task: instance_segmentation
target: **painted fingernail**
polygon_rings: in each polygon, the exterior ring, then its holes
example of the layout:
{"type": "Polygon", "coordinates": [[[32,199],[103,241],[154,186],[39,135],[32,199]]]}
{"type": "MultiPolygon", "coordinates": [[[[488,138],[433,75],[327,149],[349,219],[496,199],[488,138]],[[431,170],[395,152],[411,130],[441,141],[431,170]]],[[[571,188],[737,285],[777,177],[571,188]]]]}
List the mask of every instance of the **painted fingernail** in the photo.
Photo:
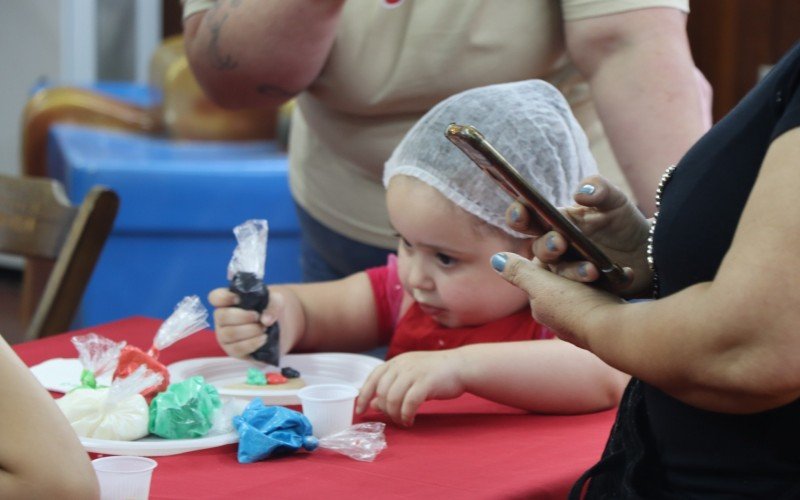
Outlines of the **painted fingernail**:
{"type": "Polygon", "coordinates": [[[503,253],[497,253],[492,256],[491,260],[491,264],[494,269],[498,272],[503,272],[507,261],[507,256],[503,253]]]}
{"type": "Polygon", "coordinates": [[[550,235],[546,238],[545,243],[547,250],[551,252],[554,252],[558,249],[554,240],[554,235],[550,235]]]}
{"type": "Polygon", "coordinates": [[[596,189],[594,185],[588,184],[584,184],[579,188],[578,193],[581,194],[585,194],[590,195],[595,193],[596,189]]]}
{"type": "Polygon", "coordinates": [[[518,222],[521,216],[521,212],[519,207],[518,205],[514,205],[510,213],[510,217],[513,223],[514,222],[518,222]]]}
{"type": "Polygon", "coordinates": [[[584,278],[588,277],[588,263],[585,263],[585,262],[580,264],[577,270],[578,273],[580,277],[584,278]]]}

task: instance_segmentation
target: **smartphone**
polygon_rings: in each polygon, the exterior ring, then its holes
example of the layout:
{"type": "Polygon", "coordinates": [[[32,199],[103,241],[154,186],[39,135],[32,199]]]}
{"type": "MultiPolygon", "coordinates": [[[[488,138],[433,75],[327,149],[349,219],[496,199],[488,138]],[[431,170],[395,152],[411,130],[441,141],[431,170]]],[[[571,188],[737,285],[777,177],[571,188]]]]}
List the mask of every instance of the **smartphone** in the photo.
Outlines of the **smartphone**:
{"type": "Polygon", "coordinates": [[[539,218],[540,224],[546,229],[553,229],[564,235],[570,245],[570,249],[578,254],[573,256],[591,262],[601,271],[601,277],[615,287],[622,285],[627,281],[622,267],[615,263],[598,247],[571,221],[520,175],[518,171],[495,149],[474,126],[453,124],[448,126],[445,132],[446,137],[461,150],[479,167],[507,192],[511,198],[520,202],[539,218]]]}

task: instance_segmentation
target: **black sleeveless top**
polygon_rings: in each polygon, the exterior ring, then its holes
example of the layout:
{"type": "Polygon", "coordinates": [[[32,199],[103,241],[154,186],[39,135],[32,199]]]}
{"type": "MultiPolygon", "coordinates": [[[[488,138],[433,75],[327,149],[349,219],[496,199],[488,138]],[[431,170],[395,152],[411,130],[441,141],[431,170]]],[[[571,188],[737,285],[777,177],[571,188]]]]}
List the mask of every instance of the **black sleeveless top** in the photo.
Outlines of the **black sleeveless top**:
{"type": "MultiPolygon", "coordinates": [[[[578,496],[583,481],[592,478],[585,495],[589,498],[800,498],[800,400],[779,408],[753,415],[732,415],[701,410],[680,402],[654,387],[634,378],[626,390],[602,460],[573,489],[572,496],[578,496]]],[[[667,296],[697,283],[712,280],[731,243],[737,224],[770,143],[783,133],[800,125],[800,44],[797,44],[738,105],[695,144],[680,161],[664,190],[654,238],[654,259],[659,278],[660,296],[667,296]]]]}

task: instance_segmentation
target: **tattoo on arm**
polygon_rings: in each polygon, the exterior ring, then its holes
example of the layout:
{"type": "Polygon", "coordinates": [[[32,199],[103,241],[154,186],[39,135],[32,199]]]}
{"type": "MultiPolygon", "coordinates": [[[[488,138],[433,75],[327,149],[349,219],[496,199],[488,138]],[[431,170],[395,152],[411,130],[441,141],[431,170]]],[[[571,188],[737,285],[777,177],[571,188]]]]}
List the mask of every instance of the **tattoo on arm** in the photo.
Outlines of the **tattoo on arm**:
{"type": "Polygon", "coordinates": [[[219,40],[222,27],[225,22],[228,18],[228,13],[224,14],[221,19],[217,19],[217,13],[215,8],[209,21],[210,21],[209,29],[211,33],[208,50],[213,66],[219,70],[229,70],[234,69],[238,66],[238,62],[229,54],[222,54],[219,45],[219,40]]]}
{"type": "MultiPolygon", "coordinates": [[[[209,29],[211,34],[208,47],[208,52],[213,65],[217,70],[231,70],[238,67],[238,61],[229,54],[223,54],[220,48],[220,37],[223,24],[227,21],[229,13],[220,11],[221,4],[218,4],[208,11],[206,18],[209,24],[209,29]]],[[[267,83],[263,83],[256,86],[255,90],[258,94],[267,98],[278,98],[284,100],[289,100],[296,94],[267,83]]],[[[243,0],[228,0],[224,7],[233,8],[241,7],[243,0]]]]}

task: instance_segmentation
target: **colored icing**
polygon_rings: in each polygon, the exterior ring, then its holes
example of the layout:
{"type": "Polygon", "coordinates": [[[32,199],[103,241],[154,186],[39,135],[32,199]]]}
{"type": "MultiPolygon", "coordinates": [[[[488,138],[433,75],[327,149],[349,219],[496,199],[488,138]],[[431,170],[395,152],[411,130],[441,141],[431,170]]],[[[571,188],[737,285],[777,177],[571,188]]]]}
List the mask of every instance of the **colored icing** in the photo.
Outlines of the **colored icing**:
{"type": "Polygon", "coordinates": [[[79,436],[101,439],[129,441],[141,438],[148,434],[148,423],[149,417],[147,401],[139,394],[135,394],[124,399],[113,405],[107,405],[109,389],[105,388],[98,389],[77,389],[55,401],[79,436]]]}
{"type": "Polygon", "coordinates": [[[267,379],[264,373],[257,369],[250,367],[247,372],[246,384],[249,385],[263,386],[267,384],[267,379]]]}
{"type": "Polygon", "coordinates": [[[152,399],[155,394],[166,390],[169,385],[169,372],[166,367],[151,356],[133,346],[127,345],[121,351],[118,364],[112,379],[125,378],[142,365],[146,365],[149,369],[162,375],[163,380],[160,384],[152,386],[142,391],[141,394],[148,400],[152,399]]]}
{"type": "Polygon", "coordinates": [[[149,428],[150,432],[164,438],[171,439],[178,439],[195,438],[205,436],[213,425],[214,412],[222,406],[217,390],[212,385],[206,384],[202,376],[195,376],[178,383],[171,384],[167,390],[156,395],[153,399],[150,406],[150,419],[149,428]]]}

